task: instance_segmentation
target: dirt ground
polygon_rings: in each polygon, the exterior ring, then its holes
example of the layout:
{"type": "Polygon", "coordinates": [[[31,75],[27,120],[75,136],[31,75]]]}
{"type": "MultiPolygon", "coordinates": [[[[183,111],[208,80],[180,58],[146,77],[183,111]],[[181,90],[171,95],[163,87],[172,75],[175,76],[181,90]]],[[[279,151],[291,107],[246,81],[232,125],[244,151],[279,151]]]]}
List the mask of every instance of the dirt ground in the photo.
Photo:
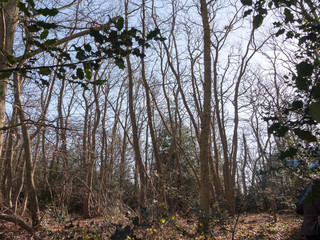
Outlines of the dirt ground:
{"type": "MultiPolygon", "coordinates": [[[[282,214],[277,214],[276,218],[270,214],[266,213],[258,214],[245,214],[237,216],[235,219],[216,219],[211,223],[209,233],[205,235],[196,233],[197,223],[196,218],[173,216],[168,216],[141,223],[138,218],[122,214],[116,214],[107,218],[101,217],[83,220],[79,218],[71,218],[67,219],[61,218],[43,218],[41,226],[36,233],[38,239],[75,239],[79,240],[84,239],[110,239],[114,240],[127,239],[166,239],[170,240],[181,239],[247,239],[294,240],[303,239],[300,234],[300,227],[302,219],[295,215],[290,213],[282,214]]],[[[7,240],[34,239],[30,234],[15,224],[2,221],[0,221],[0,239],[7,240]]]]}

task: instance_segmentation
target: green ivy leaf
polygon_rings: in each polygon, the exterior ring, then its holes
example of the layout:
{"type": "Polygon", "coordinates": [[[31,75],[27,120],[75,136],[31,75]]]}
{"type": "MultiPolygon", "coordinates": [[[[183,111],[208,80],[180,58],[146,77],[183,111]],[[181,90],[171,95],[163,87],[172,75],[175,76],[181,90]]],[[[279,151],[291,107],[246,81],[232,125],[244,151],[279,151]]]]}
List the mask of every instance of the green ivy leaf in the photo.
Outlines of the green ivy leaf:
{"type": "Polygon", "coordinates": [[[276,35],[276,37],[280,36],[281,35],[285,32],[285,29],[279,29],[275,35],[276,35]]]}
{"type": "Polygon", "coordinates": [[[42,9],[38,9],[38,13],[44,16],[56,16],[59,12],[60,11],[56,8],[48,9],[50,8],[40,8],[42,9]]]}
{"type": "Polygon", "coordinates": [[[317,139],[310,131],[306,131],[299,128],[295,129],[294,128],[294,132],[300,139],[305,140],[308,142],[316,142],[317,140],[317,139]]]}
{"type": "Polygon", "coordinates": [[[26,8],[26,4],[19,1],[17,4],[17,8],[18,7],[20,11],[24,12],[26,16],[30,17],[30,13],[27,7],[26,8]]]}
{"type": "Polygon", "coordinates": [[[262,25],[264,18],[262,15],[263,14],[257,14],[259,15],[254,16],[253,21],[253,25],[254,29],[256,29],[260,27],[262,25]]]}
{"type": "Polygon", "coordinates": [[[40,39],[44,39],[47,38],[48,34],[49,34],[49,30],[48,29],[44,29],[44,30],[40,35],[40,39]]]}
{"type": "Polygon", "coordinates": [[[125,67],[125,66],[124,62],[122,58],[117,58],[115,59],[115,63],[120,69],[124,69],[125,67]]]}
{"type": "Polygon", "coordinates": [[[76,74],[79,79],[82,80],[84,77],[84,73],[82,69],[81,68],[77,68],[76,74]]]}
{"type": "Polygon", "coordinates": [[[317,85],[313,87],[312,92],[312,97],[316,99],[319,99],[320,97],[320,83],[317,84],[317,85]]]}
{"type": "Polygon", "coordinates": [[[84,48],[87,52],[91,52],[92,49],[90,44],[84,44],[84,48]]]}
{"type": "Polygon", "coordinates": [[[253,0],[241,0],[241,2],[242,4],[247,6],[251,6],[253,2],[251,1],[253,0]]]}
{"type": "Polygon", "coordinates": [[[100,33],[101,32],[94,30],[96,29],[91,28],[90,31],[90,36],[94,37],[95,41],[98,43],[103,44],[104,40],[103,34],[102,36],[100,33]]]}
{"type": "Polygon", "coordinates": [[[52,45],[56,44],[57,40],[56,42],[56,39],[49,39],[45,41],[44,44],[44,45],[48,46],[52,46],[52,45]]]}
{"type": "Polygon", "coordinates": [[[37,21],[36,25],[42,28],[47,29],[53,29],[57,28],[57,25],[54,23],[49,23],[42,21],[37,21]]]}
{"type": "Polygon", "coordinates": [[[286,126],[280,126],[279,128],[275,130],[275,135],[279,137],[284,137],[287,132],[288,132],[289,128],[286,126]]]}
{"type": "Polygon", "coordinates": [[[248,9],[250,10],[245,11],[243,17],[245,17],[251,14],[253,10],[252,9],[248,9]]]}
{"type": "Polygon", "coordinates": [[[92,76],[92,72],[88,69],[86,67],[85,72],[85,77],[89,80],[90,80],[92,76]]]}
{"type": "Polygon", "coordinates": [[[40,27],[35,24],[32,25],[28,26],[27,25],[27,29],[30,31],[28,32],[38,32],[42,29],[40,27]]]}
{"type": "Polygon", "coordinates": [[[307,78],[301,77],[297,77],[295,81],[296,83],[297,88],[300,90],[308,90],[310,84],[307,78]]]}
{"type": "Polygon", "coordinates": [[[293,101],[292,104],[292,109],[295,110],[301,109],[303,106],[303,102],[300,100],[295,100],[297,101],[293,101]]]}
{"type": "Polygon", "coordinates": [[[283,159],[282,160],[286,158],[292,158],[296,155],[297,151],[297,149],[293,147],[289,147],[287,150],[283,151],[281,151],[279,155],[279,159],[283,159]]]}
{"type": "Polygon", "coordinates": [[[102,85],[107,82],[107,80],[103,80],[99,79],[94,81],[91,83],[97,85],[102,85]]]}
{"type": "Polygon", "coordinates": [[[39,74],[44,75],[50,75],[51,74],[51,70],[48,68],[41,68],[38,72],[39,74]]]}
{"type": "Polygon", "coordinates": [[[302,62],[296,65],[297,72],[299,76],[304,76],[308,77],[312,75],[314,68],[315,67],[311,64],[305,61],[302,62]]]}
{"type": "Polygon", "coordinates": [[[312,118],[318,122],[320,122],[320,102],[313,102],[309,107],[310,115],[311,113],[312,118]]]}
{"type": "Polygon", "coordinates": [[[85,51],[80,48],[78,48],[77,51],[76,58],[81,61],[82,60],[86,59],[86,56],[85,51]]]}
{"type": "Polygon", "coordinates": [[[119,31],[123,29],[124,25],[124,20],[121,16],[117,21],[115,25],[116,27],[119,31]]]}
{"type": "Polygon", "coordinates": [[[294,33],[291,31],[290,31],[286,33],[286,36],[289,40],[289,38],[293,38],[294,37],[294,33]]]}
{"type": "Polygon", "coordinates": [[[161,29],[158,28],[154,29],[155,30],[149,32],[146,37],[148,41],[149,40],[156,38],[159,33],[160,35],[160,30],[161,29]]]}
{"type": "Polygon", "coordinates": [[[294,15],[292,14],[290,9],[286,8],[284,11],[285,19],[285,23],[290,23],[288,22],[293,23],[294,21],[294,15]]]}

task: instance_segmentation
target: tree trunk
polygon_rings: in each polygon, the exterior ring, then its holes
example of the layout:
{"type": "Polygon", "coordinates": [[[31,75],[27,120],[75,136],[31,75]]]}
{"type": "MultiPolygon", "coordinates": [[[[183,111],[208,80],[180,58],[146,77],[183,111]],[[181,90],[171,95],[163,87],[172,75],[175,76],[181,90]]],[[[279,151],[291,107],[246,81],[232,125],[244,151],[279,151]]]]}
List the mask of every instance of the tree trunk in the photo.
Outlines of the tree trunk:
{"type": "MultiPolygon", "coordinates": [[[[145,187],[146,179],[144,166],[141,155],[139,143],[138,131],[135,112],[134,108],[133,93],[133,74],[131,65],[130,56],[128,55],[127,54],[126,58],[128,74],[128,89],[129,112],[131,123],[132,130],[133,144],[134,153],[136,162],[138,167],[140,182],[139,203],[140,207],[145,205],[145,191],[146,193],[145,187]]],[[[128,28],[128,0],[125,0],[125,26],[127,30],[128,28]]]]}
{"type": "Polygon", "coordinates": [[[31,216],[32,222],[32,226],[37,227],[39,224],[39,209],[37,196],[34,182],[33,165],[32,152],[31,147],[31,143],[28,126],[27,127],[24,109],[21,99],[21,81],[22,81],[21,77],[18,73],[14,73],[14,91],[15,103],[17,107],[17,111],[20,121],[22,125],[21,126],[23,142],[24,155],[26,164],[25,181],[26,193],[26,197],[28,194],[29,200],[29,208],[31,216]]]}
{"type": "Polygon", "coordinates": [[[204,53],[204,83],[203,87],[204,91],[203,104],[203,111],[201,115],[201,122],[200,145],[200,209],[201,213],[199,220],[199,232],[207,232],[209,224],[210,200],[210,190],[208,182],[210,181],[209,174],[209,139],[210,129],[211,107],[211,81],[212,83],[211,74],[211,50],[210,29],[207,8],[206,0],[201,0],[201,15],[203,27],[204,53]]]}
{"type": "MultiPolygon", "coordinates": [[[[4,200],[5,207],[12,208],[12,198],[13,188],[12,184],[13,176],[12,168],[13,152],[13,144],[15,137],[15,128],[14,128],[9,129],[9,130],[5,155],[4,164],[4,174],[2,180],[2,193],[4,200]]],[[[12,126],[17,124],[17,109],[14,105],[13,107],[13,111],[12,118],[10,121],[10,125],[12,125],[12,126]]]]}
{"type": "MultiPolygon", "coordinates": [[[[13,45],[15,33],[18,22],[19,12],[17,6],[17,1],[12,0],[5,4],[0,9],[0,70],[5,70],[9,68],[7,60],[7,56],[13,54],[13,45]]],[[[3,145],[3,140],[4,130],[1,129],[5,126],[5,103],[9,78],[4,74],[0,73],[0,156],[1,156],[3,145]]]]}

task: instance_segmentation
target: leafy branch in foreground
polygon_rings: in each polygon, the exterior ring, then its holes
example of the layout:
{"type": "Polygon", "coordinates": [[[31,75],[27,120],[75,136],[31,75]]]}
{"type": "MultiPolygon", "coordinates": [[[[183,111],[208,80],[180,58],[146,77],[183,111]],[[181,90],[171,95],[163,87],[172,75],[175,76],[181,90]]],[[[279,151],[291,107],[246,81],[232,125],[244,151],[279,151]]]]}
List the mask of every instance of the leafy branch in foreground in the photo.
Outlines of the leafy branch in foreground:
{"type": "Polygon", "coordinates": [[[318,145],[320,133],[319,125],[320,121],[320,61],[319,57],[320,41],[320,22],[318,17],[320,13],[320,5],[319,1],[306,0],[302,1],[292,0],[275,0],[263,1],[241,0],[242,4],[248,7],[245,17],[254,13],[253,22],[255,28],[259,28],[262,24],[264,19],[270,11],[280,11],[282,15],[282,19],[273,23],[275,28],[277,29],[276,36],[285,35],[286,39],[296,39],[298,44],[298,49],[295,53],[296,58],[295,69],[290,76],[284,76],[287,80],[286,84],[294,89],[295,93],[288,101],[280,113],[270,112],[264,119],[269,122],[269,127],[268,132],[280,138],[288,136],[288,133],[293,134],[296,140],[285,146],[279,152],[278,157],[286,166],[296,158],[299,165],[305,165],[309,170],[316,171],[319,165],[320,153],[318,145]]]}
{"type": "MultiPolygon", "coordinates": [[[[74,72],[71,82],[75,82],[79,83],[85,87],[90,79],[94,70],[98,70],[103,59],[112,59],[117,66],[121,69],[125,69],[124,59],[127,55],[131,55],[139,57],[145,57],[141,50],[142,47],[146,48],[150,46],[149,41],[154,40],[164,41],[165,39],[160,36],[160,29],[155,29],[149,32],[145,38],[143,38],[141,32],[135,28],[124,29],[124,19],[119,16],[109,20],[107,24],[100,25],[69,36],[62,39],[50,38],[52,29],[53,30],[59,27],[54,23],[48,23],[35,18],[39,15],[55,17],[60,11],[55,8],[51,9],[45,8],[36,9],[33,0],[29,0],[24,3],[19,1],[18,5],[19,9],[27,18],[33,19],[27,23],[26,29],[29,34],[25,37],[26,45],[35,50],[25,52],[23,56],[15,57],[9,54],[6,57],[8,69],[0,70],[0,79],[9,78],[13,72],[17,71],[25,75],[32,70],[38,70],[37,73],[41,78],[44,85],[48,84],[44,77],[50,75],[54,70],[60,80],[63,78],[67,68],[74,72]],[[58,64],[47,66],[33,66],[38,59],[34,57],[41,52],[46,52],[53,58],[58,59],[58,64]],[[60,45],[84,36],[90,36],[94,41],[90,41],[81,45],[72,45],[74,51],[71,53],[61,48],[60,45]]],[[[94,84],[102,83],[105,81],[99,81],[94,84]]]]}

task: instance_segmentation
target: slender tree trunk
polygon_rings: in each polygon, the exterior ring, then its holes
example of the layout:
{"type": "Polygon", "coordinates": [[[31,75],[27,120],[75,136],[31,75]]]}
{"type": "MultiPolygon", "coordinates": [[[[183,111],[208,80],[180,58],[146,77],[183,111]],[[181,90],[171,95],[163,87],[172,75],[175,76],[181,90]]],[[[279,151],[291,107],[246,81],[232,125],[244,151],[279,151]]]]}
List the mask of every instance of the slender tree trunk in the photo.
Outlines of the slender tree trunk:
{"type": "MultiPolygon", "coordinates": [[[[121,157],[120,164],[120,177],[119,181],[120,193],[120,203],[124,202],[123,201],[123,195],[125,188],[124,190],[125,176],[125,161],[127,146],[127,141],[126,132],[125,134],[126,129],[124,131],[122,143],[121,157]]],[[[125,124],[125,128],[128,127],[127,126],[128,116],[126,112],[125,124]]]]}
{"type": "MultiPolygon", "coordinates": [[[[148,124],[151,138],[156,168],[158,174],[158,178],[155,185],[160,194],[160,198],[163,202],[164,198],[164,188],[163,181],[164,181],[163,177],[161,164],[158,146],[155,131],[154,132],[152,113],[153,111],[151,106],[150,93],[149,85],[148,85],[146,77],[145,62],[144,58],[142,58],[141,63],[141,72],[146,94],[146,100],[147,110],[148,124]]],[[[145,38],[145,0],[142,0],[142,29],[143,27],[142,34],[143,38],[145,38]]],[[[143,46],[142,48],[142,54],[146,53],[145,52],[145,48],[143,46]]]]}
{"type": "Polygon", "coordinates": [[[20,121],[22,124],[21,126],[23,142],[24,155],[26,164],[25,180],[26,194],[29,198],[29,206],[32,222],[32,226],[35,227],[39,225],[39,209],[37,196],[35,187],[33,169],[34,169],[32,156],[31,143],[28,126],[27,127],[26,121],[25,114],[21,99],[21,81],[22,81],[21,77],[18,73],[14,73],[14,91],[15,103],[17,107],[17,111],[20,121]]]}
{"type": "Polygon", "coordinates": [[[90,146],[91,148],[90,141],[90,125],[89,120],[90,122],[89,114],[90,108],[92,104],[89,104],[87,98],[85,94],[85,90],[83,90],[83,98],[85,102],[85,110],[84,127],[83,131],[82,152],[82,166],[84,174],[84,180],[85,184],[84,188],[83,209],[83,217],[86,218],[90,218],[91,214],[90,213],[90,203],[92,184],[92,170],[91,161],[93,161],[89,158],[93,156],[90,153],[90,146]]]}
{"type": "Polygon", "coordinates": [[[212,83],[211,74],[211,50],[210,30],[206,0],[201,0],[201,13],[203,28],[204,52],[204,83],[203,87],[204,91],[203,104],[203,111],[201,115],[201,122],[200,145],[200,206],[201,214],[199,220],[199,231],[204,232],[208,231],[209,222],[210,202],[210,191],[208,182],[210,181],[209,174],[209,139],[210,129],[211,107],[211,87],[212,83]]]}
{"type": "MultiPolygon", "coordinates": [[[[9,68],[7,60],[7,56],[13,54],[13,45],[16,28],[18,23],[18,19],[19,13],[17,6],[17,1],[12,0],[7,3],[1,3],[4,4],[0,10],[0,70],[5,70],[9,68]]],[[[3,145],[3,138],[4,132],[2,129],[5,125],[5,103],[9,78],[4,74],[0,73],[0,131],[0,156],[1,156],[3,145]]]]}
{"type": "MultiPolygon", "coordinates": [[[[133,93],[133,74],[131,64],[130,57],[129,54],[126,58],[128,74],[128,90],[129,112],[131,123],[133,142],[133,146],[135,158],[137,165],[139,173],[140,182],[139,203],[140,207],[145,205],[145,194],[146,190],[145,188],[146,178],[144,166],[141,155],[139,143],[138,130],[136,119],[136,116],[134,108],[133,93]]],[[[125,0],[125,26],[127,30],[128,28],[128,0],[125,0]]]]}
{"type": "MultiPolygon", "coordinates": [[[[8,134],[6,150],[4,162],[4,174],[2,180],[2,193],[4,200],[5,207],[12,208],[12,199],[13,187],[12,183],[13,179],[13,171],[12,166],[14,146],[15,135],[16,129],[14,128],[10,128],[8,134]]],[[[13,125],[17,124],[17,109],[14,105],[13,107],[13,111],[12,118],[10,121],[10,125],[13,125]]]]}

